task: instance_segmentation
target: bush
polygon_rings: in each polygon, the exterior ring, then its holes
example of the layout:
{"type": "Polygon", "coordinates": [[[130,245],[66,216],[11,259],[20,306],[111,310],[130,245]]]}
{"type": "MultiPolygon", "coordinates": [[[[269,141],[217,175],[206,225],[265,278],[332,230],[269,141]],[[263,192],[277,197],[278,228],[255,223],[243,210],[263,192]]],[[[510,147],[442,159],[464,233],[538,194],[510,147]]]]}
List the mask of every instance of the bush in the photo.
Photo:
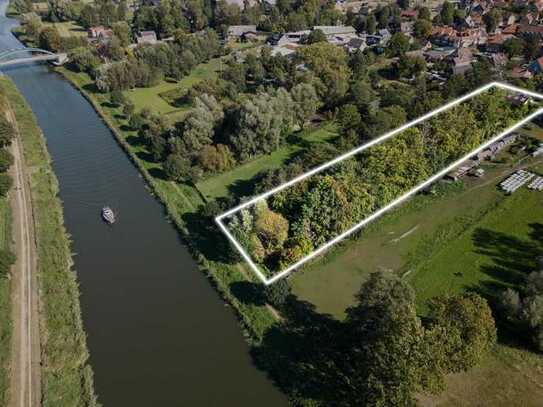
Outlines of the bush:
{"type": "Polygon", "coordinates": [[[12,179],[8,174],[4,173],[0,175],[0,196],[5,196],[11,187],[12,185],[12,179]]]}
{"type": "Polygon", "coordinates": [[[0,115],[0,147],[8,146],[15,135],[15,131],[14,128],[10,122],[2,115],[0,115]]]}
{"type": "Polygon", "coordinates": [[[190,162],[186,159],[176,154],[169,155],[164,164],[164,171],[168,179],[174,181],[180,182],[187,179],[189,175],[190,169],[190,162]]]}
{"type": "Polygon", "coordinates": [[[113,90],[110,95],[110,103],[117,107],[123,105],[126,101],[126,99],[122,91],[118,90],[113,90]]]}
{"type": "Polygon", "coordinates": [[[16,259],[15,255],[11,252],[12,251],[0,249],[0,277],[2,277],[6,275],[9,271],[10,270],[10,266],[14,264],[16,259]]]}
{"type": "Polygon", "coordinates": [[[11,153],[5,149],[1,149],[0,152],[0,172],[4,172],[8,170],[9,168],[13,163],[13,157],[11,153]]]}

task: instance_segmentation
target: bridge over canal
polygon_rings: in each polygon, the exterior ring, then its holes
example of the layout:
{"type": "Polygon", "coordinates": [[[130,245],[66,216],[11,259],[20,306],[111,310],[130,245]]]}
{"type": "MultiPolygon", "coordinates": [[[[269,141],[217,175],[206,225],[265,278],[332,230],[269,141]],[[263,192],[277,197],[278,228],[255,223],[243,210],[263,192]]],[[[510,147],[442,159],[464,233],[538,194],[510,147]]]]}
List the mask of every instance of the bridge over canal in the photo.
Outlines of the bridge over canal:
{"type": "Polygon", "coordinates": [[[0,69],[8,66],[45,61],[50,61],[59,65],[63,64],[67,59],[67,54],[63,53],[55,53],[38,48],[32,48],[22,48],[12,49],[0,52],[0,69]]]}

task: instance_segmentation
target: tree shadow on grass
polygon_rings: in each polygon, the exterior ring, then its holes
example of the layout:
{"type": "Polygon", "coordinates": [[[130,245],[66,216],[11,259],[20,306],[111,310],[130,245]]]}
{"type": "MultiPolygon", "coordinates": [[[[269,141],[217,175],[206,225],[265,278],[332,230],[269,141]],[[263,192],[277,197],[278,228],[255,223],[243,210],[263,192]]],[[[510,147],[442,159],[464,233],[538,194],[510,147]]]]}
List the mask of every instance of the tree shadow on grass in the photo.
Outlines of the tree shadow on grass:
{"type": "Polygon", "coordinates": [[[543,256],[543,225],[539,223],[534,223],[529,225],[531,229],[528,239],[521,239],[507,234],[486,229],[477,229],[474,234],[473,240],[477,248],[477,252],[492,259],[492,265],[481,265],[481,271],[494,279],[480,282],[477,286],[471,288],[487,299],[492,309],[498,330],[499,342],[514,346],[519,346],[526,348],[532,346],[529,341],[530,335],[525,328],[513,323],[506,318],[501,310],[500,297],[504,290],[511,287],[516,290],[522,290],[527,275],[537,269],[539,257],[543,256]]]}
{"type": "MultiPolygon", "coordinates": [[[[127,137],[126,136],[126,141],[132,146],[134,147],[143,145],[146,143],[145,142],[142,136],[135,134],[137,135],[131,135],[127,137]]],[[[122,128],[121,126],[121,130],[126,131],[122,128]]]]}
{"type": "Polygon", "coordinates": [[[227,238],[219,229],[212,217],[204,216],[199,213],[193,213],[189,212],[182,215],[183,221],[187,228],[191,239],[190,243],[208,260],[226,263],[233,263],[232,255],[233,250],[227,238]]]}
{"type": "Polygon", "coordinates": [[[342,340],[345,336],[343,324],[328,315],[316,312],[313,305],[291,296],[285,308],[282,312],[285,317],[285,322],[273,326],[265,333],[261,345],[253,347],[251,352],[257,367],[267,372],[279,388],[293,398],[308,399],[314,400],[321,405],[332,406],[337,405],[345,388],[344,376],[338,373],[342,370],[339,365],[345,360],[346,348],[342,340]]]}
{"type": "Polygon", "coordinates": [[[104,107],[111,109],[113,109],[119,107],[119,106],[108,101],[105,101],[101,103],[101,106],[104,107]]]}
{"type": "Polygon", "coordinates": [[[258,175],[248,180],[239,180],[235,182],[228,186],[228,190],[231,195],[238,197],[245,197],[254,195],[255,187],[261,178],[258,175]]]}
{"type": "Polygon", "coordinates": [[[165,172],[160,168],[154,167],[148,170],[148,171],[150,175],[154,178],[161,180],[167,180],[167,178],[165,172]]]}
{"type": "Polygon", "coordinates": [[[86,84],[82,86],[82,89],[90,93],[100,94],[98,93],[100,93],[94,82],[91,83],[87,84],[86,84]]]}
{"type": "Polygon", "coordinates": [[[522,239],[503,233],[480,228],[475,231],[473,238],[474,243],[477,247],[477,253],[492,259],[493,265],[481,265],[481,270],[505,286],[518,286],[523,282],[527,274],[534,271],[537,266],[537,258],[543,254],[543,249],[540,242],[534,240],[534,236],[540,236],[540,229],[541,225],[532,223],[531,228],[530,239],[522,239]]]}
{"type": "MultiPolygon", "coordinates": [[[[147,162],[151,163],[155,163],[157,162],[152,154],[146,151],[138,151],[137,153],[136,151],[136,156],[140,159],[147,162]]],[[[163,172],[161,169],[160,171],[163,173],[163,172]]]]}

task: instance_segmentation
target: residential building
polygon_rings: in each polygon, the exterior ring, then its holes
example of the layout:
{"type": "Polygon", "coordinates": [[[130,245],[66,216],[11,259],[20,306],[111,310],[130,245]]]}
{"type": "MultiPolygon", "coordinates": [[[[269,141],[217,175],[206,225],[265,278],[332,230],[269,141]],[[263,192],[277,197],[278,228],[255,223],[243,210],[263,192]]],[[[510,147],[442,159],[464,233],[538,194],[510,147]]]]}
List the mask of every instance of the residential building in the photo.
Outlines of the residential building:
{"type": "Polygon", "coordinates": [[[451,55],[452,59],[452,64],[453,64],[452,68],[453,74],[464,74],[472,69],[471,65],[474,59],[472,51],[468,48],[459,48],[451,55]]]}
{"type": "Polygon", "coordinates": [[[227,31],[226,38],[227,41],[235,40],[239,40],[242,39],[243,35],[247,34],[248,33],[257,33],[257,29],[256,25],[231,25],[233,26],[229,26],[227,31]]]}
{"type": "Polygon", "coordinates": [[[88,37],[93,40],[98,40],[109,39],[113,35],[113,31],[102,26],[97,26],[93,27],[90,27],[87,31],[88,37]]]}
{"type": "Polygon", "coordinates": [[[529,66],[528,69],[531,73],[536,74],[538,74],[543,73],[543,57],[540,57],[532,62],[529,66]]]}
{"type": "Polygon", "coordinates": [[[313,30],[319,30],[323,32],[327,38],[329,38],[340,35],[356,35],[356,30],[354,27],[350,26],[315,26],[314,25],[313,30]]]}
{"type": "Polygon", "coordinates": [[[137,44],[154,44],[158,42],[156,33],[153,31],[143,31],[138,35],[136,36],[136,40],[137,44]]]}

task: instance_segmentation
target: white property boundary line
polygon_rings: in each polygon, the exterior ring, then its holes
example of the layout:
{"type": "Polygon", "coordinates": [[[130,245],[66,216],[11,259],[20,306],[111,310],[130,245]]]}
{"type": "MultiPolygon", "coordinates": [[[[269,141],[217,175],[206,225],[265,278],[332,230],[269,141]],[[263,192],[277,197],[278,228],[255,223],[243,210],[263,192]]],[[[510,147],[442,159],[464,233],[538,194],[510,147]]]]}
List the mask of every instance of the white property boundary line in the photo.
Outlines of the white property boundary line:
{"type": "Polygon", "coordinates": [[[401,132],[486,91],[495,87],[522,94],[543,100],[543,94],[534,92],[499,82],[493,82],[479,88],[472,92],[442,106],[400,127],[329,161],[299,176],[249,200],[223,213],[215,218],[217,224],[246,261],[257,276],[265,285],[269,285],[284,277],[302,265],[353,233],[365,225],[383,214],[442,177],[463,162],[505,136],[529,122],[539,115],[543,113],[543,108],[539,109],[503,132],[491,139],[420,184],[328,242],[318,248],[292,265],[269,278],[265,276],[252,260],[245,250],[233,236],[221,220],[231,215],[290,186],[303,180],[363,151],[372,146],[382,142],[401,132]]]}

